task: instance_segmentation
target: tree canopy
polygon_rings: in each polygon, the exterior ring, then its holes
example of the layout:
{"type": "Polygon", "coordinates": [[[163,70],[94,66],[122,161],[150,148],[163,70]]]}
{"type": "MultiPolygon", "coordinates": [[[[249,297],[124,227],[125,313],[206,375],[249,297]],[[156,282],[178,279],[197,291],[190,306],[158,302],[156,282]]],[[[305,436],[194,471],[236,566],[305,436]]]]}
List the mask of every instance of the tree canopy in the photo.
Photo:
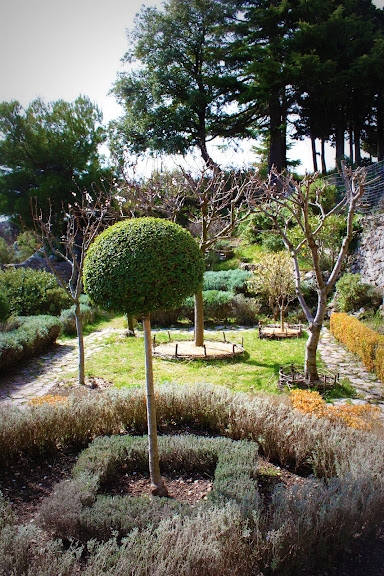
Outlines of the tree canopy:
{"type": "Polygon", "coordinates": [[[350,142],[350,157],[359,161],[362,146],[382,158],[384,137],[382,100],[384,88],[381,62],[384,54],[384,14],[369,1],[343,0],[336,5],[332,0],[283,0],[190,0],[168,0],[161,9],[153,8],[142,9],[129,36],[130,48],[125,60],[136,65],[121,74],[114,87],[115,95],[125,107],[125,116],[114,125],[115,146],[137,152],[185,153],[197,147],[206,164],[213,165],[207,144],[218,137],[231,138],[263,136],[268,148],[268,168],[274,166],[280,171],[288,165],[287,154],[290,138],[311,137],[313,144],[314,170],[317,166],[316,139],[335,145],[337,161],[344,156],[344,138],[348,134],[350,142]]]}
{"type": "Polygon", "coordinates": [[[26,226],[32,226],[31,200],[35,198],[41,208],[46,208],[50,202],[53,214],[61,214],[62,204],[68,205],[73,199],[72,193],[78,188],[92,190],[91,184],[100,184],[104,177],[109,177],[111,173],[110,169],[102,166],[99,147],[107,139],[102,123],[101,111],[87,97],[79,97],[72,104],[61,100],[55,102],[45,103],[40,99],[35,100],[25,109],[16,101],[0,103],[0,213],[9,216],[17,223],[20,218],[26,226]]]}
{"type": "Polygon", "coordinates": [[[180,304],[186,296],[193,295],[197,288],[202,282],[204,267],[204,261],[198,246],[191,234],[178,225],[160,218],[138,218],[119,222],[102,232],[88,250],[84,267],[84,287],[90,298],[103,308],[119,311],[138,317],[148,315],[151,311],[171,308],[180,304]]]}
{"type": "Polygon", "coordinates": [[[114,91],[119,101],[125,106],[126,114],[115,126],[115,142],[129,146],[132,151],[139,153],[147,151],[184,154],[196,146],[207,165],[215,164],[207,151],[207,143],[219,136],[245,136],[253,134],[251,122],[247,122],[226,104],[228,90],[235,80],[232,73],[228,74],[222,51],[222,35],[226,34],[225,21],[231,14],[231,4],[223,0],[169,0],[161,11],[156,8],[144,8],[137,16],[135,26],[128,36],[131,47],[125,56],[125,61],[137,64],[129,72],[121,74],[114,87],[114,91]]]}

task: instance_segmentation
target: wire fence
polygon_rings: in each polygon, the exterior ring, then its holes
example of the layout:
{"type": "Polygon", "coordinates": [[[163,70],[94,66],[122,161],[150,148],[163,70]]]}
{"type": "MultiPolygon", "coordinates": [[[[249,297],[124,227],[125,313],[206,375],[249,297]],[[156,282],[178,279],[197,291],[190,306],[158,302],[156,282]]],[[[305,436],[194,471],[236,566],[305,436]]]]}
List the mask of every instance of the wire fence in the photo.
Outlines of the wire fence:
{"type": "MultiPolygon", "coordinates": [[[[366,190],[359,204],[359,212],[367,213],[380,207],[384,202],[384,160],[376,163],[366,166],[366,190]]],[[[341,192],[345,192],[345,185],[342,177],[338,174],[334,174],[325,178],[327,183],[335,185],[341,192]]]]}

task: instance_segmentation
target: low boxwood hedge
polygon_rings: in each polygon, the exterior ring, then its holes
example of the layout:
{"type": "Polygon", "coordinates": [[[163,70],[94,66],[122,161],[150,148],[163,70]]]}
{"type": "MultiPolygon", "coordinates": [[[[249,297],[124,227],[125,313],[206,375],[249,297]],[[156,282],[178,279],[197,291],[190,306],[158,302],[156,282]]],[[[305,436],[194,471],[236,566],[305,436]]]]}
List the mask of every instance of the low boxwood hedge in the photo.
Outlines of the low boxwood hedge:
{"type": "MultiPolygon", "coordinates": [[[[132,530],[143,530],[150,524],[154,526],[167,517],[178,514],[191,516],[191,506],[166,499],[154,499],[144,496],[109,496],[107,487],[116,477],[119,471],[123,469],[125,474],[148,474],[148,441],[146,437],[112,436],[98,438],[85,450],[81,453],[73,471],[72,479],[63,481],[45,502],[40,512],[40,523],[61,538],[70,538],[86,543],[89,539],[106,540],[114,533],[121,537],[125,536],[132,530]]],[[[225,438],[206,438],[191,435],[187,436],[159,436],[159,451],[161,471],[167,475],[199,472],[213,479],[213,490],[209,492],[207,504],[225,506],[228,501],[236,502],[242,509],[255,507],[258,499],[257,483],[258,443],[245,441],[235,441],[225,438]]]]}
{"type": "Polygon", "coordinates": [[[359,357],[368,371],[374,371],[380,379],[384,381],[384,337],[367,326],[354,317],[343,312],[341,313],[332,313],[330,320],[330,330],[334,337],[347,347],[353,353],[359,357]]]}

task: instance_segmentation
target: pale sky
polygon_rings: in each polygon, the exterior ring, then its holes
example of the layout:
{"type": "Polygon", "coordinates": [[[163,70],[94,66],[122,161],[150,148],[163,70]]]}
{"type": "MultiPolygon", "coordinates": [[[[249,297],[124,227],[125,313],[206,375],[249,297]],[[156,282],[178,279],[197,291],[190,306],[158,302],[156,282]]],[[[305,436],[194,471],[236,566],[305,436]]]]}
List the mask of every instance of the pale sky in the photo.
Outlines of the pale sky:
{"type": "MultiPolygon", "coordinates": [[[[0,24],[0,101],[18,100],[25,107],[35,98],[42,97],[46,102],[61,99],[72,101],[81,94],[87,96],[102,108],[105,123],[120,114],[120,109],[113,96],[107,95],[122,65],[121,60],[127,48],[126,29],[132,27],[134,17],[142,5],[159,5],[161,0],[109,0],[105,2],[97,0],[0,0],[1,15],[0,24]]],[[[301,157],[305,168],[312,170],[309,145],[300,143],[290,157],[301,157]]],[[[375,0],[377,7],[384,7],[384,0],[375,0]]]]}
{"type": "Polygon", "coordinates": [[[132,27],[134,17],[144,2],[146,6],[158,4],[158,0],[109,0],[105,2],[97,0],[0,0],[1,11],[0,28],[0,70],[1,76],[0,101],[18,100],[26,107],[34,98],[41,97],[46,101],[62,99],[73,102],[80,94],[88,96],[102,108],[105,121],[115,117],[119,110],[113,96],[106,96],[123,65],[119,62],[127,49],[126,28],[132,27]]]}

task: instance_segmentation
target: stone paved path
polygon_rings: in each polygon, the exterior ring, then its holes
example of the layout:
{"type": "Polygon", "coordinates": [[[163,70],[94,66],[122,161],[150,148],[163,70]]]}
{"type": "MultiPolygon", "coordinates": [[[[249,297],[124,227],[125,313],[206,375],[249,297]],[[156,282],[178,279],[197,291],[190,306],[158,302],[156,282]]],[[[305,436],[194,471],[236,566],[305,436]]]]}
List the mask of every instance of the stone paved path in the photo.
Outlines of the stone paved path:
{"type": "MultiPolygon", "coordinates": [[[[23,404],[28,402],[31,398],[41,396],[49,392],[50,389],[61,380],[64,372],[70,372],[77,371],[78,362],[77,345],[77,338],[70,340],[66,340],[64,344],[59,342],[53,348],[37,358],[29,362],[20,369],[15,368],[4,376],[0,376],[0,402],[10,402],[14,404],[23,404]]],[[[106,336],[117,331],[121,332],[121,329],[106,329],[90,334],[84,338],[85,352],[85,359],[101,350],[106,336]]]]}
{"type": "Polygon", "coordinates": [[[361,403],[372,403],[377,405],[381,409],[384,415],[384,383],[377,379],[375,374],[368,372],[359,360],[339,343],[326,328],[323,328],[319,345],[318,350],[329,371],[334,374],[339,373],[340,379],[347,378],[357,391],[361,399],[341,400],[334,403],[352,402],[356,404],[361,403]]]}
{"type": "MultiPolygon", "coordinates": [[[[16,369],[4,376],[0,376],[0,402],[9,402],[13,404],[24,404],[34,397],[41,396],[49,392],[51,388],[61,380],[64,372],[72,372],[77,370],[77,340],[73,339],[64,343],[58,343],[53,349],[19,369],[16,369]]],[[[373,374],[367,372],[361,362],[334,339],[328,330],[323,328],[319,348],[320,355],[331,373],[339,373],[341,379],[346,377],[359,393],[360,399],[348,401],[355,403],[373,403],[378,405],[384,413],[384,384],[375,378],[373,374]]],[[[117,329],[107,329],[93,333],[85,337],[85,357],[87,358],[101,350],[106,336],[116,331],[121,332],[121,328],[117,329]]],[[[340,399],[339,404],[348,400],[340,399]]]]}

